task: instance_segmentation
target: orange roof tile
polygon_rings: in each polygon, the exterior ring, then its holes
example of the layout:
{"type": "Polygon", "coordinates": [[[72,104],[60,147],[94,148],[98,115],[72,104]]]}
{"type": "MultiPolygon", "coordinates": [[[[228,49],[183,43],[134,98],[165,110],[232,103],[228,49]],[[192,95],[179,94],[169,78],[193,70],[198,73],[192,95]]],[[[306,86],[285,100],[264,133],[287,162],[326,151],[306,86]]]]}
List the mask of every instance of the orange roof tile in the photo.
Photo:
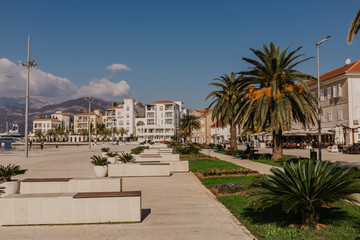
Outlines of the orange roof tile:
{"type": "Polygon", "coordinates": [[[150,104],[158,104],[171,103],[175,103],[173,101],[167,100],[158,100],[160,101],[156,101],[150,104]]]}
{"type": "MultiPolygon", "coordinates": [[[[74,115],[77,116],[86,116],[84,115],[88,116],[90,114],[88,113],[81,113],[74,115]]],[[[97,115],[95,113],[91,113],[90,115],[97,115]]]]}
{"type": "Polygon", "coordinates": [[[74,114],[70,113],[54,113],[51,115],[69,115],[70,116],[74,114]]]}
{"type": "MultiPolygon", "coordinates": [[[[358,60],[354,62],[338,68],[328,72],[320,76],[320,81],[322,81],[338,76],[347,72],[360,72],[360,60],[358,60]]],[[[310,80],[305,82],[308,86],[317,83],[314,81],[310,81],[310,80]]]]}
{"type": "Polygon", "coordinates": [[[33,121],[51,121],[60,122],[62,121],[58,119],[46,118],[40,118],[33,121]]]}
{"type": "Polygon", "coordinates": [[[223,128],[223,126],[220,119],[219,121],[218,119],[217,126],[216,123],[213,123],[211,126],[211,128],[219,127],[223,128]]]}
{"type": "Polygon", "coordinates": [[[118,109],[123,109],[123,106],[118,106],[120,107],[112,107],[106,110],[106,111],[118,109]]]}

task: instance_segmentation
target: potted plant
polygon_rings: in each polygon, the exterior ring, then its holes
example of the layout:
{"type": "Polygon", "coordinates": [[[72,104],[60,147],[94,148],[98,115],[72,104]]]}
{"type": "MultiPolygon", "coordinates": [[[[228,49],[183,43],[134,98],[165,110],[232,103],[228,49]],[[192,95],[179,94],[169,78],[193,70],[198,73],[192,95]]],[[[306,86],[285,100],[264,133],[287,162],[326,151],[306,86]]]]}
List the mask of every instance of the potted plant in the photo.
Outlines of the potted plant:
{"type": "Polygon", "coordinates": [[[18,180],[12,180],[11,177],[18,175],[25,174],[27,170],[28,169],[21,169],[19,165],[11,164],[10,164],[6,166],[0,165],[0,183],[1,181],[0,187],[1,187],[5,188],[3,196],[7,196],[7,195],[19,193],[20,184],[18,180]]]}
{"type": "Polygon", "coordinates": [[[107,154],[106,152],[107,158],[107,159],[111,164],[115,164],[117,159],[118,153],[114,152],[110,152],[110,150],[107,154]]]}
{"type": "Polygon", "coordinates": [[[121,153],[121,154],[118,159],[121,163],[133,163],[135,162],[135,158],[129,153],[121,153]]]}
{"type": "Polygon", "coordinates": [[[102,157],[106,157],[106,155],[110,150],[110,148],[104,148],[106,147],[102,148],[101,147],[102,157]]]}
{"type": "Polygon", "coordinates": [[[91,162],[94,166],[95,175],[98,177],[105,177],[107,175],[108,167],[109,162],[108,162],[106,157],[103,157],[94,155],[91,157],[92,161],[91,162]]]}

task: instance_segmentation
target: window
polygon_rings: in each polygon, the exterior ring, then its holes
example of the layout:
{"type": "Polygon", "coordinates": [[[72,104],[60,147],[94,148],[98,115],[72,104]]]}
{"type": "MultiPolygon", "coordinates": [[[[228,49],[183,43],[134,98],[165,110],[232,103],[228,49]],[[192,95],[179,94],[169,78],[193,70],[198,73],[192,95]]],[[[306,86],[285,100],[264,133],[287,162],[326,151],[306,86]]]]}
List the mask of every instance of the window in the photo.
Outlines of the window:
{"type": "Polygon", "coordinates": [[[342,88],[341,84],[339,84],[337,85],[338,91],[338,97],[342,97],[342,88]]]}
{"type": "Polygon", "coordinates": [[[325,122],[325,117],[322,113],[321,118],[321,122],[325,122]]]}
{"type": "Polygon", "coordinates": [[[163,111],[163,106],[160,106],[160,111],[163,111]]]}
{"type": "Polygon", "coordinates": [[[328,122],[331,122],[332,120],[332,112],[328,112],[328,122]]]}
{"type": "Polygon", "coordinates": [[[204,124],[204,120],[201,120],[201,124],[204,124]]]}
{"type": "Polygon", "coordinates": [[[334,86],[333,87],[333,97],[336,98],[338,97],[338,91],[336,90],[338,90],[336,85],[334,86]]]}
{"type": "Polygon", "coordinates": [[[202,134],[203,133],[205,132],[205,128],[203,126],[201,129],[202,134]]]}
{"type": "Polygon", "coordinates": [[[324,101],[324,89],[321,89],[320,92],[320,101],[324,101]]]}
{"type": "Polygon", "coordinates": [[[327,96],[328,100],[330,100],[332,96],[331,93],[331,87],[328,87],[327,90],[327,96]]]}
{"type": "Polygon", "coordinates": [[[338,120],[343,120],[343,114],[342,109],[339,109],[338,112],[338,120]]]}

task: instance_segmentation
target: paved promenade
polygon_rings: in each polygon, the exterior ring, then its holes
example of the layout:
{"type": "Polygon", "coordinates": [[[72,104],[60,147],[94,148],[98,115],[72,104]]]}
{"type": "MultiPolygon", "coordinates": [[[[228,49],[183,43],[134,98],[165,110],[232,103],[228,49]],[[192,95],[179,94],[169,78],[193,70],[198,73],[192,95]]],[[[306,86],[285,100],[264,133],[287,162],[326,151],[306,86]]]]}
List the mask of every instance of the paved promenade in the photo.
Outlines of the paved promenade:
{"type": "MultiPolygon", "coordinates": [[[[63,239],[126,239],[210,239],[230,239],[254,239],[246,228],[241,225],[223,205],[219,203],[216,199],[200,182],[192,173],[181,173],[168,177],[125,178],[123,184],[124,190],[142,190],[143,221],[141,223],[125,224],[64,225],[58,226],[0,227],[0,239],[63,239]]],[[[30,177],[95,177],[93,167],[90,163],[90,157],[94,154],[99,155],[101,146],[94,147],[90,150],[84,146],[82,147],[65,147],[30,151],[28,160],[23,157],[24,151],[0,152],[0,164],[16,163],[30,170],[24,175],[19,175],[18,180],[30,177]]],[[[110,146],[111,150],[126,151],[135,146],[110,146]]]]}

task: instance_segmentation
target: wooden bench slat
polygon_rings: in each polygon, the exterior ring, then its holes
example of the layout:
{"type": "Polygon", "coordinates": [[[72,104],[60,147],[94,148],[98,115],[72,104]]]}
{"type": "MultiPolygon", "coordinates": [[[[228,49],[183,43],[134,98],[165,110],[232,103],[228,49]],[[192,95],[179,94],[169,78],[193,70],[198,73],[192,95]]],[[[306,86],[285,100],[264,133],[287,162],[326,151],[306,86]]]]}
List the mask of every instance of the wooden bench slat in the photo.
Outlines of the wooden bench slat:
{"type": "Polygon", "coordinates": [[[86,192],[78,193],[73,196],[73,198],[97,198],[114,197],[128,197],[137,196],[141,196],[141,191],[126,191],[124,192],[86,192]]]}
{"type": "Polygon", "coordinates": [[[67,182],[73,178],[26,178],[28,179],[20,180],[23,182],[67,182]]]}
{"type": "Polygon", "coordinates": [[[171,165],[168,163],[140,163],[140,165],[171,165]]]}
{"type": "Polygon", "coordinates": [[[160,161],[135,161],[135,163],[160,163],[160,161]]]}

